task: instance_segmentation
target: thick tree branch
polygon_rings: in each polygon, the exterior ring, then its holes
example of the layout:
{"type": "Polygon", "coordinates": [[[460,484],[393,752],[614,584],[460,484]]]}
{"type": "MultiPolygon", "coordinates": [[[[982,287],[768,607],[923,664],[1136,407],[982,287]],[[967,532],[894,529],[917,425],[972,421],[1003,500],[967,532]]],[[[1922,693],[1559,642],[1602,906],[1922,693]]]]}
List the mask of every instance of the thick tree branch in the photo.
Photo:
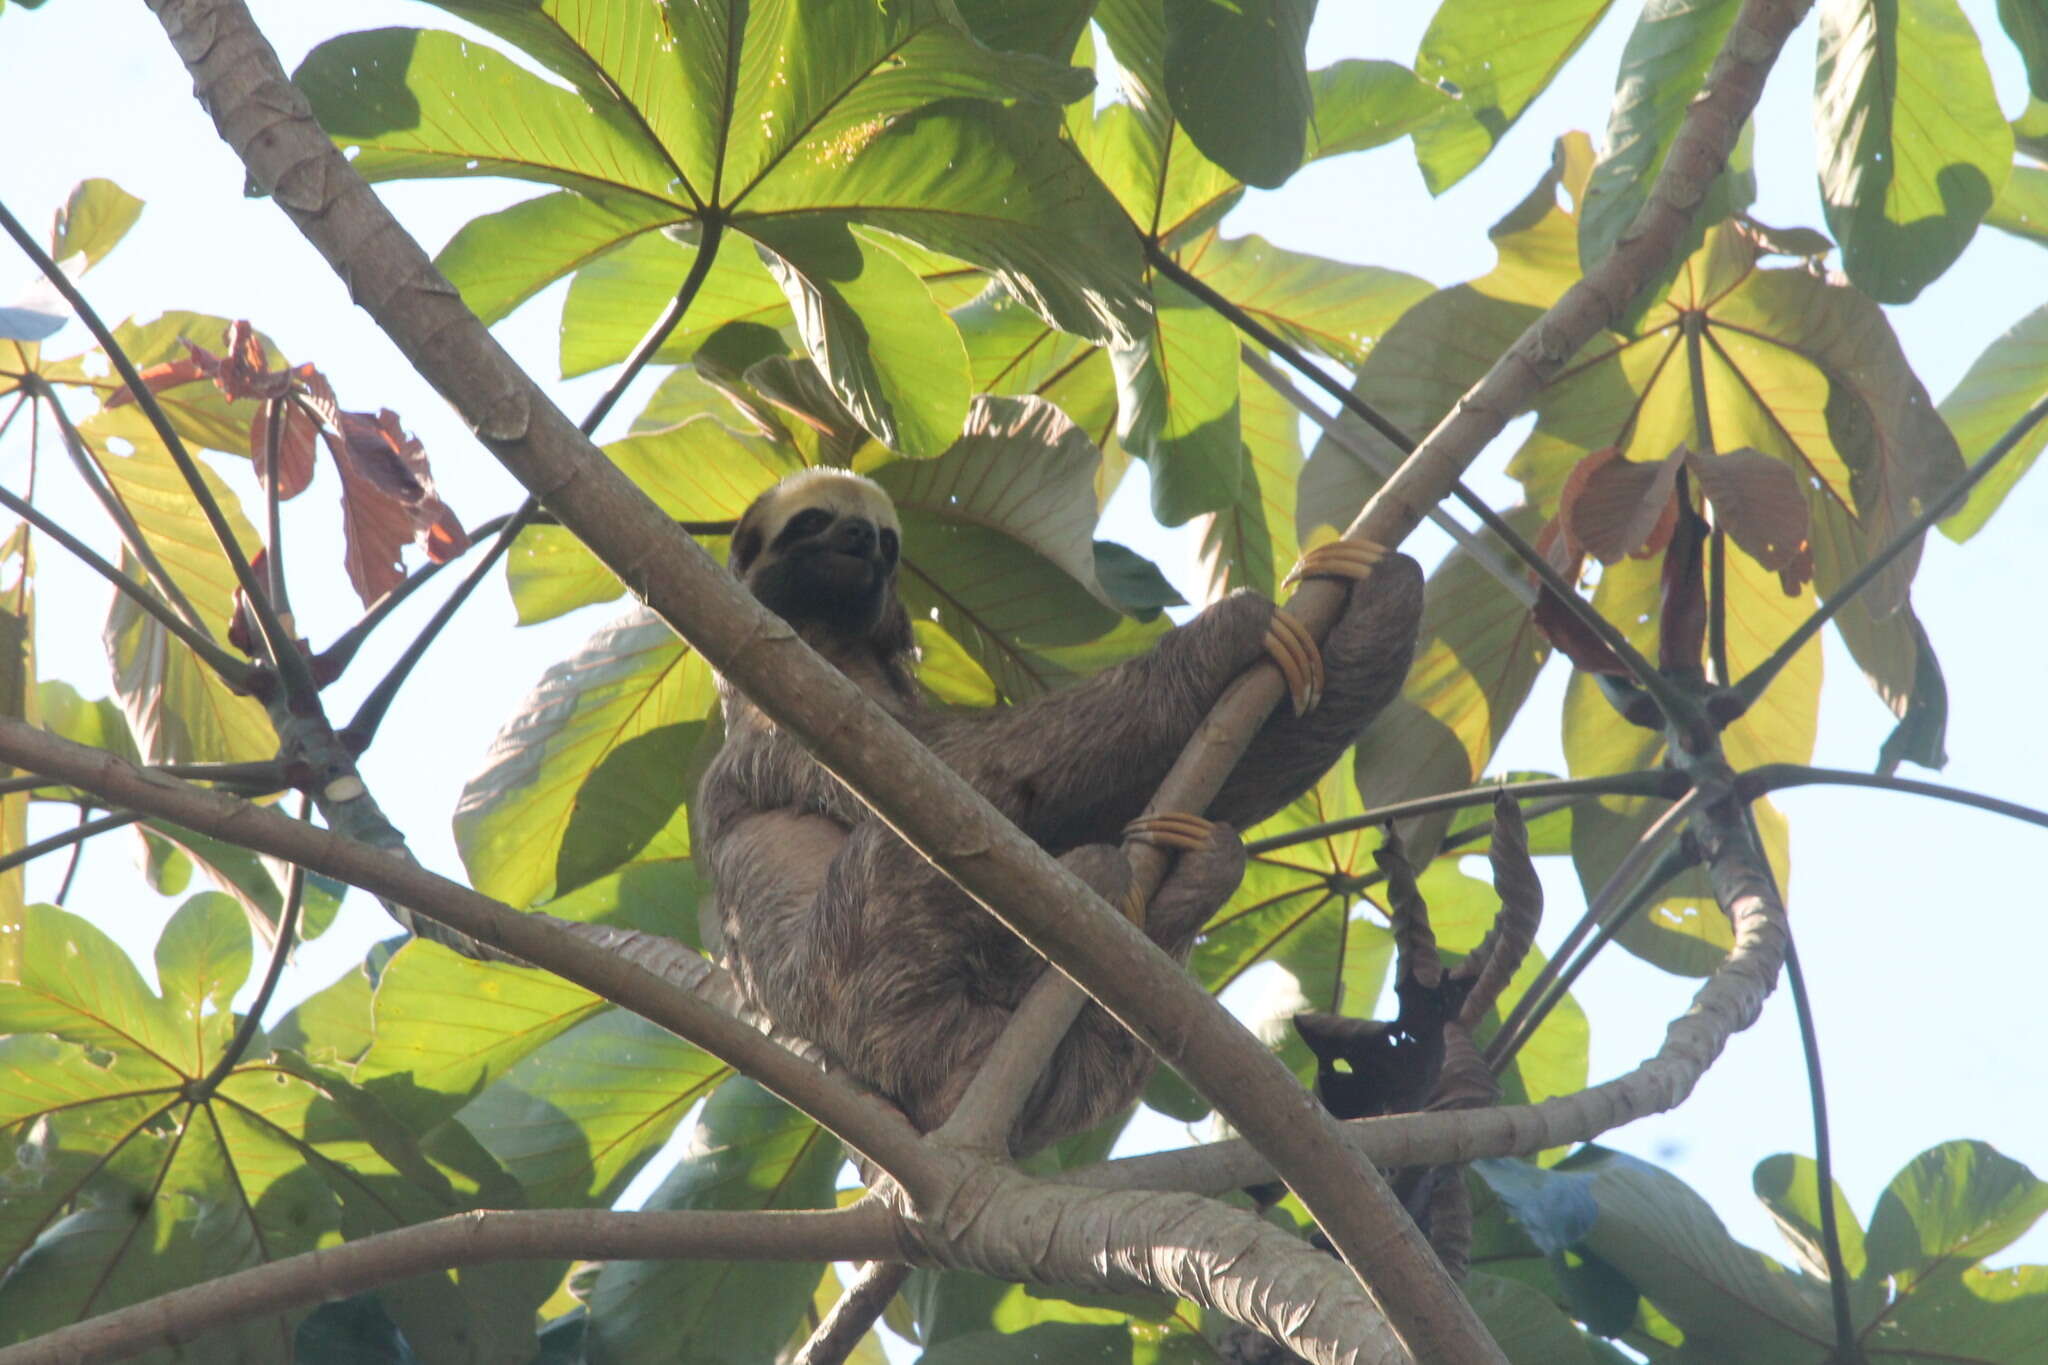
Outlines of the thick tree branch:
{"type": "Polygon", "coordinates": [[[898,1216],[876,1203],[823,1212],[621,1212],[605,1210],[480,1211],[438,1219],[277,1261],[143,1301],[0,1350],[0,1365],[97,1365],[157,1347],[181,1347],[202,1332],[248,1319],[346,1297],[427,1272],[506,1261],[573,1258],[821,1261],[903,1254],[898,1216]]]}

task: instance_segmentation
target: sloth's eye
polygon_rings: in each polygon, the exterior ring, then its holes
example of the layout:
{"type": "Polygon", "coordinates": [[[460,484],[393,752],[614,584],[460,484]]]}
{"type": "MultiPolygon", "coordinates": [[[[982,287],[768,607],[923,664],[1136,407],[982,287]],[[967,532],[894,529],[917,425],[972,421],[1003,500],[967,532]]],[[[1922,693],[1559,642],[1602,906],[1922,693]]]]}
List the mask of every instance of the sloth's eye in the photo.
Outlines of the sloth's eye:
{"type": "Polygon", "coordinates": [[[791,539],[813,535],[823,530],[832,520],[831,513],[822,509],[813,508],[802,511],[787,524],[784,531],[784,539],[791,539]]]}

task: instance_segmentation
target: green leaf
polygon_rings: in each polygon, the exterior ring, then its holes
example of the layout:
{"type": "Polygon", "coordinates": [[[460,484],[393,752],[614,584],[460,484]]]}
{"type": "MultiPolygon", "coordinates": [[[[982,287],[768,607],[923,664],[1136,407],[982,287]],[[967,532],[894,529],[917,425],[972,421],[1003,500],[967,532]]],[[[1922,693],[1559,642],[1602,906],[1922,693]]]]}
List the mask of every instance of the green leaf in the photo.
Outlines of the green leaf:
{"type": "Polygon", "coordinates": [[[177,640],[153,617],[138,608],[127,594],[114,595],[104,632],[113,668],[113,684],[146,762],[158,763],[248,762],[265,760],[275,755],[278,743],[262,706],[252,698],[231,692],[182,642],[177,640]]]}
{"type": "Polygon", "coordinates": [[[2001,24],[2023,57],[2028,76],[2030,93],[2035,100],[2048,100],[2048,10],[2037,0],[1998,0],[1997,10],[2001,24]]]}
{"type": "MultiPolygon", "coordinates": [[[[577,269],[563,307],[560,364],[565,378],[625,360],[677,293],[693,262],[696,250],[658,232],[631,237],[577,269]]],[[[792,324],[789,302],[758,257],[745,243],[726,239],[683,319],[652,357],[654,364],[688,361],[713,332],[736,321],[780,329],[792,324]]]]}
{"type": "Polygon", "coordinates": [[[1459,97],[1459,113],[1445,116],[1417,130],[1415,137],[1417,159],[1431,194],[1441,194],[1484,160],[1539,93],[1547,87],[1604,16],[1612,0],[1527,0],[1507,7],[1490,0],[1445,0],[1434,16],[1417,55],[1415,71],[1423,81],[1449,86],[1459,97]]]}
{"type": "Polygon", "coordinates": [[[1242,484],[1245,470],[1237,389],[1239,341],[1234,327],[1219,314],[1165,280],[1156,281],[1152,326],[1133,345],[1110,348],[1120,399],[1117,434],[1119,442],[1151,467],[1153,515],[1164,524],[1177,525],[1196,515],[1232,505],[1242,484]]]}
{"type": "Polygon", "coordinates": [[[1595,1359],[1585,1335],[1572,1323],[1570,1318],[1537,1289],[1500,1275],[1473,1273],[1462,1288],[1503,1354],[1517,1365],[1593,1365],[1595,1359]]]}
{"type": "Polygon", "coordinates": [[[1712,1209],[1681,1181],[1648,1163],[1597,1147],[1587,1147],[1563,1163],[1560,1171],[1591,1171],[1599,1216],[1582,1245],[1620,1272],[1684,1332],[1687,1350],[1703,1359],[1729,1359],[1765,1365],[1815,1361],[1816,1344],[1834,1339],[1825,1287],[1806,1277],[1787,1274],[1768,1258],[1734,1241],[1712,1209]]]}
{"type": "MultiPolygon", "coordinates": [[[[1605,259],[1642,208],[1686,114],[1722,46],[1740,8],[1736,0],[1652,0],[1644,8],[1624,50],[1603,151],[1589,182],[1580,222],[1579,254],[1587,271],[1605,259]]],[[[1691,231],[1679,254],[1688,254],[1698,246],[1704,227],[1747,205],[1754,196],[1754,175],[1749,175],[1745,194],[1729,194],[1725,171],[1695,210],[1691,231]]]]}
{"type": "Polygon", "coordinates": [[[1243,180],[1268,189],[1284,183],[1301,163],[1312,103],[1303,56],[1316,0],[1167,0],[1165,7],[1164,86],[1176,117],[1205,154],[1243,180]],[[1247,109],[1259,110],[1258,118],[1244,117],[1247,109]]]}
{"type": "Polygon", "coordinates": [[[219,892],[205,892],[188,899],[171,918],[158,942],[155,955],[158,978],[166,1004],[191,1027],[198,1027],[203,1008],[212,1006],[209,1018],[231,1022],[230,1001],[246,980],[252,960],[249,926],[240,908],[232,898],[219,892]]]}
{"type": "MultiPolygon", "coordinates": [[[[325,129],[348,154],[359,173],[372,182],[403,178],[479,175],[539,180],[598,193],[638,194],[660,201],[670,201],[679,169],[620,99],[589,99],[589,93],[550,84],[488,47],[442,31],[395,27],[345,34],[318,45],[292,74],[325,129]]],[[[656,50],[655,17],[644,9],[592,6],[628,26],[647,27],[648,52],[656,50]]]]}
{"type": "Polygon", "coordinates": [[[1389,61],[1352,59],[1338,62],[1308,74],[1313,103],[1308,160],[1373,148],[1408,134],[1440,118],[1458,116],[1458,104],[1445,89],[1420,79],[1412,69],[1389,61]]]}
{"type": "Polygon", "coordinates": [[[766,253],[763,258],[791,304],[799,333],[841,402],[880,442],[909,457],[922,458],[942,453],[960,431],[969,398],[965,350],[954,324],[939,308],[915,273],[876,243],[855,235],[841,220],[794,218],[757,223],[751,231],[766,253]]]}
{"type": "Polygon", "coordinates": [[[1880,1283],[1890,1279],[1899,1295],[1912,1295],[1951,1279],[2016,1240],[2048,1212],[2048,1184],[2036,1179],[2028,1168],[1981,1142],[1950,1142],[1920,1154],[1893,1179],[1873,1213],[1866,1240],[1869,1262],[1863,1278],[1880,1283]]]}
{"type": "Polygon", "coordinates": [[[2015,165],[1987,213],[1985,221],[1989,225],[2039,245],[2048,245],[2048,169],[2026,165],[2015,165]]]}
{"type": "Polygon", "coordinates": [[[1882,1338],[1888,1351],[1896,1344],[1925,1358],[1937,1358],[1951,1351],[1954,1342],[1967,1341],[1972,1359],[2003,1365],[2028,1365],[2038,1354],[2041,1341],[2048,1338],[2048,1267],[2034,1266],[1993,1269],[1977,1266],[1953,1277],[1943,1277],[1926,1291],[1910,1295],[1893,1310],[1888,1323],[1896,1334],[1882,1338]]]}
{"type": "MultiPolygon", "coordinates": [[[[619,1361],[664,1357],[716,1365],[741,1365],[770,1357],[787,1341],[808,1304],[822,1268],[809,1262],[741,1265],[728,1261],[609,1261],[599,1271],[589,1297],[592,1358],[619,1361]]],[[[742,1077],[721,1086],[701,1114],[695,1147],[645,1203],[649,1210],[788,1210],[832,1207],[835,1178],[843,1157],[839,1143],[815,1123],[742,1077]]]]}
{"type": "Polygon", "coordinates": [[[459,1113],[463,1122],[519,1182],[535,1205],[608,1207],[689,1110],[733,1073],[727,1066],[661,1028],[622,1010],[608,1010],[579,1024],[511,1066],[459,1113]]]}
{"type": "MultiPolygon", "coordinates": [[[[179,855],[185,876],[195,863],[222,891],[237,899],[249,916],[274,926],[280,921],[289,866],[274,862],[250,850],[161,821],[145,821],[141,827],[168,852],[179,855]]],[[[331,925],[347,890],[345,884],[317,873],[307,875],[302,896],[298,936],[302,941],[317,937],[331,925]]],[[[158,887],[167,894],[177,894],[168,882],[158,887]]]]}
{"type": "Polygon", "coordinates": [[[1257,236],[1227,239],[1213,234],[1182,250],[1180,263],[1243,310],[1294,345],[1355,370],[1403,314],[1434,291],[1427,281],[1401,271],[1345,263],[1280,249],[1257,236]]]}
{"type": "MultiPolygon", "coordinates": [[[[1800,1154],[1778,1154],[1759,1163],[1753,1174],[1753,1188],[1797,1254],[1803,1270],[1826,1279],[1828,1270],[1822,1227],[1818,1167],[1812,1159],[1800,1154]]],[[[1851,1278],[1863,1277],[1866,1261],[1863,1232],[1839,1184],[1830,1181],[1830,1197],[1844,1267],[1851,1278]]]]}
{"type": "Polygon", "coordinates": [[[1955,0],[1832,0],[1821,7],[1820,51],[1816,74],[1816,126],[1821,145],[1820,180],[1827,220],[1842,249],[1844,267],[1851,281],[1881,303],[1908,303],[1946,270],[1966,246],[2007,177],[2013,156],[2012,134],[1999,109],[1979,40],[1955,0]]]}
{"type": "MultiPolygon", "coordinates": [[[[1055,405],[1099,446],[1107,446],[1113,436],[1117,410],[1115,379],[1106,352],[1074,336],[1054,329],[1000,288],[990,290],[953,314],[967,345],[973,385],[979,393],[1010,396],[1035,395],[1055,405]]],[[[1107,459],[1096,481],[1098,500],[1105,498],[1125,464],[1107,459]]]]}
{"type": "Polygon", "coordinates": [[[1243,587],[1276,598],[1280,584],[1299,556],[1300,548],[1294,533],[1296,489],[1303,463],[1298,412],[1292,402],[1246,365],[1240,353],[1240,431],[1247,468],[1232,505],[1202,518],[1201,565],[1206,599],[1211,600],[1243,587]]]}
{"type": "Polygon", "coordinates": [[[48,1033],[74,1043],[113,1053],[136,1081],[160,1082],[195,1074],[188,1023],[150,991],[126,954],[93,923],[51,906],[30,906],[22,933],[20,980],[15,983],[0,982],[0,1032],[48,1033]]]}
{"type": "Polygon", "coordinates": [[[1164,607],[1186,605],[1186,600],[1168,581],[1153,562],[1118,543],[1098,540],[1094,543],[1096,575],[1106,595],[1124,612],[1150,621],[1164,607]]]}
{"type": "MultiPolygon", "coordinates": [[[[1304,1007],[1331,1012],[1367,1013],[1378,999],[1392,958],[1393,940],[1384,925],[1354,912],[1368,888],[1379,880],[1372,854],[1382,840],[1377,829],[1358,829],[1253,854],[1239,889],[1206,927],[1191,959],[1191,969],[1207,991],[1219,992],[1264,961],[1277,962],[1295,978],[1304,1007]]],[[[1339,766],[1281,812],[1246,834],[1248,845],[1358,815],[1364,808],[1348,775],[1339,766]]],[[[1299,1074],[1312,1074],[1313,1062],[1290,1028],[1282,1034],[1282,1055],[1299,1074]]]]}
{"type": "Polygon", "coordinates": [[[937,461],[891,461],[872,472],[896,503],[904,527],[899,587],[912,619],[933,619],[960,643],[1010,700],[1024,700],[1081,674],[1057,651],[1102,640],[1120,621],[1095,576],[1093,475],[1099,456],[1091,441],[1050,404],[1035,398],[978,398],[959,442],[937,461]]]}
{"type": "Polygon", "coordinates": [[[937,623],[928,619],[912,621],[918,656],[918,680],[934,700],[946,705],[974,707],[995,706],[1000,700],[996,687],[986,671],[937,623]]]}
{"type": "Polygon", "coordinates": [[[687,838],[662,836],[687,798],[678,781],[705,737],[706,723],[694,721],[661,726],[629,738],[604,754],[579,787],[555,863],[556,895],[568,893],[653,851],[654,858],[686,858],[687,838]]]}
{"type": "MultiPolygon", "coordinates": [[[[2030,409],[2048,397],[2048,304],[2028,314],[1984,350],[1939,408],[1961,449],[1973,460],[1979,458],[2030,409]]],[[[1958,543],[1972,538],[1996,512],[2048,442],[2048,422],[2039,422],[1940,524],[1943,533],[1958,543]]]]}
{"type": "Polygon", "coordinates": [[[457,1110],[493,1078],[558,1035],[607,1008],[603,1000],[561,979],[523,967],[467,960],[432,943],[414,939],[394,955],[378,981],[374,997],[373,1042],[356,1067],[355,1077],[422,1129],[457,1110]]]}
{"type": "Polygon", "coordinates": [[[1035,1365],[1039,1362],[1059,1361],[1064,1365],[1130,1365],[1136,1359],[1130,1328],[1124,1325],[1044,1322],[1012,1332],[995,1331],[975,1332],[953,1337],[923,1353],[919,1365],[1035,1365]]]}
{"type": "Polygon", "coordinates": [[[57,217],[51,256],[61,263],[74,256],[84,256],[84,269],[90,269],[118,244],[137,221],[143,209],[143,201],[127,193],[112,180],[90,177],[75,186],[57,217]]]}
{"type": "MultiPolygon", "coordinates": [[[[1551,650],[1533,626],[1532,607],[1462,547],[1453,551],[1429,577],[1417,652],[1399,697],[1368,727],[1354,751],[1356,780],[1367,804],[1378,806],[1422,795],[1471,787],[1487,769],[1505,732],[1519,712],[1551,650]]],[[[1403,822],[1402,838],[1413,857],[1432,856],[1453,819],[1446,814],[1403,822]]],[[[1508,513],[1510,524],[1527,538],[1539,518],[1526,507],[1508,513]]],[[[1500,562],[1514,562],[1502,542],[1482,532],[1482,540],[1500,562]]]]}
{"type": "MultiPolygon", "coordinates": [[[[624,195],[588,195],[559,190],[468,221],[436,256],[435,264],[461,292],[465,303],[486,324],[496,323],[561,276],[580,269],[624,243],[667,240],[638,235],[674,220],[670,204],[624,195]]],[[[684,275],[677,274],[673,284],[679,288],[684,275]]],[[[564,327],[564,345],[568,345],[569,329],[564,327]]],[[[684,251],[671,245],[671,253],[684,251]]]]}
{"type": "Polygon", "coordinates": [[[485,766],[466,785],[453,821],[457,846],[476,889],[516,906],[529,906],[563,890],[561,861],[567,854],[573,875],[588,875],[602,860],[565,846],[584,800],[600,803],[591,817],[601,820],[634,807],[640,856],[687,856],[689,835],[679,807],[688,794],[673,788],[632,796],[600,772],[607,758],[629,742],[666,727],[703,719],[716,703],[710,670],[666,625],[641,610],[598,631],[574,656],[552,667],[500,732],[485,766]],[[651,801],[668,802],[662,828],[646,832],[651,801]]]}

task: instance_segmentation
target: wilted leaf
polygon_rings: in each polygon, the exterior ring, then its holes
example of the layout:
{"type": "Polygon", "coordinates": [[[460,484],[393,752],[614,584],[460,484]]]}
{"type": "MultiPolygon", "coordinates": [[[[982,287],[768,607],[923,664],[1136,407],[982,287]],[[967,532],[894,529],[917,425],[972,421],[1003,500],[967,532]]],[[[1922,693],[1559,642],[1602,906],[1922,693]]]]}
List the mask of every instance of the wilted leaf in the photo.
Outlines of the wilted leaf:
{"type": "Polygon", "coordinates": [[[396,414],[386,408],[375,414],[338,411],[335,430],[321,432],[341,477],[347,549],[346,565],[351,583],[366,607],[399,584],[406,576],[398,554],[405,544],[416,540],[432,562],[446,562],[468,546],[468,537],[450,509],[439,499],[420,441],[403,433],[396,414]]]}

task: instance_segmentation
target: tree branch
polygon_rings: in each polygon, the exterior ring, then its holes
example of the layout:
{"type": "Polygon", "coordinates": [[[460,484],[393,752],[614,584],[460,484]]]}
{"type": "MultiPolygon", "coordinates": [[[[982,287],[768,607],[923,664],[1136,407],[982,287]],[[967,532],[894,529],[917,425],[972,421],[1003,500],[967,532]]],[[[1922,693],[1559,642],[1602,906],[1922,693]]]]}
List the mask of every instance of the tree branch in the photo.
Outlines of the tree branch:
{"type": "Polygon", "coordinates": [[[920,1186],[912,1169],[931,1170],[919,1157],[920,1137],[893,1107],[814,1066],[739,1020],[672,985],[548,915],[522,914],[421,867],[400,855],[297,820],[274,810],[138,768],[118,756],[57,738],[14,719],[0,717],[0,761],[65,783],[113,804],[321,872],[408,907],[483,943],[528,962],[546,961],[555,973],[651,1020],[743,1071],[820,1121],[914,1191],[920,1186]]]}
{"type": "Polygon", "coordinates": [[[162,598],[120,571],[66,529],[5,488],[0,488],[0,504],[46,535],[129,598],[204,661],[230,687],[246,686],[252,670],[248,662],[234,657],[208,635],[189,623],[162,598]]]}
{"type": "Polygon", "coordinates": [[[1994,813],[2048,829],[2048,811],[1946,785],[1884,774],[1820,768],[1782,763],[1763,765],[1744,771],[1733,780],[1737,794],[1746,802],[1770,792],[1809,785],[1833,785],[1863,787],[1929,797],[1994,813]]]}
{"type": "Polygon", "coordinates": [[[562,1259],[834,1260],[905,1254],[895,1230],[900,1218],[877,1203],[837,1210],[810,1212],[543,1210],[471,1212],[410,1226],[276,1261],[143,1301],[0,1350],[0,1365],[97,1365],[156,1347],[182,1347],[200,1333],[256,1317],[355,1295],[420,1274],[460,1267],[519,1260],[562,1259]]]}

